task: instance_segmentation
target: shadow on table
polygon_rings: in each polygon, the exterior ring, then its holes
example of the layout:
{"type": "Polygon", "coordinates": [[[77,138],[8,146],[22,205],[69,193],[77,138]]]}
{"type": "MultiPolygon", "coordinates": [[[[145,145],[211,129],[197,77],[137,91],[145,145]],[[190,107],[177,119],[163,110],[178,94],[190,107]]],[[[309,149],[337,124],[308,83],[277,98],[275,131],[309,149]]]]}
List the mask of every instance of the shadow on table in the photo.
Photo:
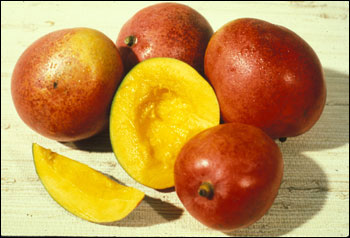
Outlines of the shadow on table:
{"type": "MultiPolygon", "coordinates": [[[[328,189],[328,184],[327,177],[323,170],[313,161],[307,157],[296,153],[289,154],[288,158],[284,158],[284,177],[277,197],[274,203],[268,212],[258,221],[249,227],[231,232],[225,232],[226,235],[235,236],[240,236],[259,237],[266,236],[271,237],[280,236],[288,233],[306,222],[319,212],[322,208],[326,200],[328,189]],[[298,161],[303,160],[303,162],[298,161]]],[[[282,153],[288,150],[289,145],[283,145],[282,153]]]]}
{"type": "Polygon", "coordinates": [[[72,142],[60,142],[60,143],[73,149],[77,149],[85,151],[94,152],[113,152],[113,151],[110,140],[109,130],[107,129],[104,130],[98,134],[90,138],[78,141],[72,142]]]}
{"type": "Polygon", "coordinates": [[[135,210],[130,213],[127,217],[119,221],[108,223],[103,223],[102,225],[110,226],[131,227],[139,227],[150,226],[158,224],[170,222],[174,220],[178,219],[183,215],[184,210],[176,206],[171,203],[155,198],[145,195],[143,200],[135,210]]]}
{"type": "MultiPolygon", "coordinates": [[[[302,225],[312,218],[321,210],[325,203],[329,189],[327,176],[321,167],[312,159],[306,156],[304,152],[325,150],[339,147],[349,143],[349,122],[344,124],[344,115],[349,115],[349,106],[339,104],[340,109],[333,110],[331,106],[337,106],[337,103],[332,105],[326,105],[321,118],[311,130],[300,136],[292,138],[288,138],[286,142],[282,143],[278,141],[284,160],[284,177],[277,198],[267,214],[254,224],[246,228],[230,232],[224,232],[224,234],[231,236],[280,236],[286,234],[302,225]],[[325,133],[324,130],[326,130],[333,133],[325,133]]],[[[344,82],[344,78],[349,78],[349,76],[330,69],[325,69],[325,74],[327,85],[332,84],[337,84],[337,80],[344,82]]],[[[334,87],[327,87],[327,96],[333,96],[336,92],[332,91],[334,87]]]]}

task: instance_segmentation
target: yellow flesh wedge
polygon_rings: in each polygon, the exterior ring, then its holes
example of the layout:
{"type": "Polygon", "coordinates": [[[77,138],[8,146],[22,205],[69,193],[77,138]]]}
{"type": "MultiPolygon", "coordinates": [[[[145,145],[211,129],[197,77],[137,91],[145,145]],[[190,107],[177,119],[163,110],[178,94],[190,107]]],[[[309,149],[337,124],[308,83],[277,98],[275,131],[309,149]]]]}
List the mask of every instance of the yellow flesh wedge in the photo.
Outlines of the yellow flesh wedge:
{"type": "Polygon", "coordinates": [[[134,188],[128,187],[118,183],[108,177],[84,164],[78,162],[44,148],[39,145],[34,143],[32,146],[34,160],[36,171],[42,183],[52,198],[64,208],[73,214],[83,219],[90,221],[99,223],[117,221],[122,219],[127,216],[130,212],[134,210],[144,197],[144,193],[134,188]]]}

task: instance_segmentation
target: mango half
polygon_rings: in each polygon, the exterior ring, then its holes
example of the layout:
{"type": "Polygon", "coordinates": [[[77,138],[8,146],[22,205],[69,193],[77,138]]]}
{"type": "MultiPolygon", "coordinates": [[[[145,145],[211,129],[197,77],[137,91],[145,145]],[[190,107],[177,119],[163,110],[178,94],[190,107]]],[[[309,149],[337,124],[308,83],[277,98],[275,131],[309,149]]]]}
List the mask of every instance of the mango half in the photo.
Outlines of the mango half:
{"type": "Polygon", "coordinates": [[[137,181],[146,186],[156,189],[164,189],[174,186],[174,165],[177,155],[183,146],[191,137],[208,128],[219,124],[220,118],[219,105],[214,91],[208,82],[194,69],[188,64],[176,59],[159,57],[146,60],[136,65],[124,78],[112,102],[110,117],[110,135],[112,147],[117,159],[126,172],[137,181]]]}
{"type": "Polygon", "coordinates": [[[34,143],[32,146],[34,160],[36,171],[42,183],[52,198],[64,208],[73,214],[88,221],[100,223],[105,222],[110,222],[120,220],[127,216],[141,202],[144,197],[144,193],[134,188],[124,186],[116,182],[99,172],[83,164],[53,152],[34,143]]]}

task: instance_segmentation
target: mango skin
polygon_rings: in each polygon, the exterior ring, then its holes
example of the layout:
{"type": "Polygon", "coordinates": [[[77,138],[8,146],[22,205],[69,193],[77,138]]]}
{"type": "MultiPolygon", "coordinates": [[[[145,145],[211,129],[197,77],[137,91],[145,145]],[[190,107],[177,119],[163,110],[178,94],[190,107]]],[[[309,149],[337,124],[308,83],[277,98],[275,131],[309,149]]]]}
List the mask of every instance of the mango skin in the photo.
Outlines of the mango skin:
{"type": "Polygon", "coordinates": [[[123,65],[118,50],[112,41],[101,32],[87,28],[71,28],[57,31],[47,34],[36,41],[26,49],[19,59],[14,69],[11,84],[11,91],[14,104],[19,115],[24,122],[35,131],[44,136],[59,141],[74,141],[83,139],[93,136],[108,126],[109,107],[114,94],[123,74],[123,65]]]}
{"type": "Polygon", "coordinates": [[[211,228],[223,231],[230,231],[249,226],[261,218],[271,207],[277,195],[283,176],[283,161],[281,151],[274,141],[260,129],[253,126],[236,123],[226,123],[205,130],[190,139],[182,148],[175,163],[174,175],[176,193],[186,209],[191,215],[203,224],[211,228]],[[198,192],[203,181],[209,183],[213,186],[213,194],[211,198],[201,196],[198,192]]]}
{"type": "Polygon", "coordinates": [[[205,56],[205,73],[215,90],[219,101],[222,118],[225,122],[235,122],[253,125],[262,129],[273,138],[289,137],[301,135],[310,129],[319,120],[326,101],[326,85],[321,64],[315,52],[302,38],[287,28],[256,19],[248,18],[241,18],[228,23],[219,29],[210,40],[205,56]]]}
{"type": "Polygon", "coordinates": [[[197,70],[200,74],[204,75],[204,56],[207,45],[213,33],[213,29],[205,18],[199,13],[193,9],[185,5],[176,3],[160,3],[144,8],[138,12],[124,24],[118,36],[116,43],[124,62],[126,71],[127,72],[138,63],[146,59],[157,57],[166,57],[173,58],[184,61],[197,70]],[[124,39],[129,36],[136,36],[137,42],[131,47],[125,44],[124,39]]]}

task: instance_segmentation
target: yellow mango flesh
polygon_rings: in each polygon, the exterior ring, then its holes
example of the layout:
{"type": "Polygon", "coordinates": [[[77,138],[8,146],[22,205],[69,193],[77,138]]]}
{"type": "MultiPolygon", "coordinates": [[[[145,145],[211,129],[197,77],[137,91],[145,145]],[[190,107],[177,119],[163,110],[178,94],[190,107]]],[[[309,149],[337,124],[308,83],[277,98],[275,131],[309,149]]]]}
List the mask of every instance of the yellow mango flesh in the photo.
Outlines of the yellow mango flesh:
{"type": "Polygon", "coordinates": [[[70,159],[44,148],[39,145],[34,143],[32,147],[34,160],[36,171],[42,183],[52,198],[64,208],[73,214],[86,220],[99,223],[104,222],[110,222],[120,220],[127,216],[130,212],[134,210],[144,197],[144,193],[134,188],[124,186],[116,182],[99,172],[86,165],[70,159]]]}
{"type": "Polygon", "coordinates": [[[110,122],[110,134],[113,150],[119,162],[129,175],[143,185],[157,189],[162,189],[174,186],[174,179],[173,170],[176,157],[183,145],[193,136],[203,130],[219,124],[220,116],[219,107],[215,93],[206,80],[189,65],[179,60],[168,58],[153,58],[141,62],[130,71],[123,80],[114,98],[111,109],[110,122]]]}

